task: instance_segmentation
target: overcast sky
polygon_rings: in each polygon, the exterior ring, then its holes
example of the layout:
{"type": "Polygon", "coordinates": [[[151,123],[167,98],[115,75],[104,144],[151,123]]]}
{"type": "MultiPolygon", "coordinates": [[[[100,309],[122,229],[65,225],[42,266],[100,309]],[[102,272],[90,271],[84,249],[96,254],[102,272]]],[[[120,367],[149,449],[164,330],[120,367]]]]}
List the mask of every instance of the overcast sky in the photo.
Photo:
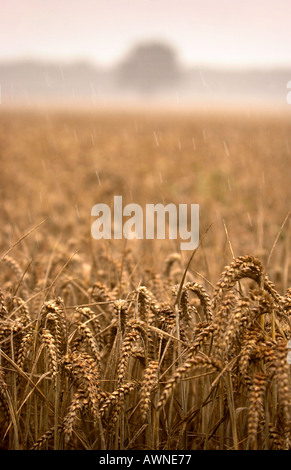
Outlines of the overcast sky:
{"type": "Polygon", "coordinates": [[[47,59],[85,59],[105,65],[109,65],[122,58],[135,43],[154,39],[162,40],[174,46],[182,63],[187,64],[230,66],[248,66],[291,65],[291,0],[8,0],[2,3],[0,13],[0,60],[36,58],[47,59]]]}

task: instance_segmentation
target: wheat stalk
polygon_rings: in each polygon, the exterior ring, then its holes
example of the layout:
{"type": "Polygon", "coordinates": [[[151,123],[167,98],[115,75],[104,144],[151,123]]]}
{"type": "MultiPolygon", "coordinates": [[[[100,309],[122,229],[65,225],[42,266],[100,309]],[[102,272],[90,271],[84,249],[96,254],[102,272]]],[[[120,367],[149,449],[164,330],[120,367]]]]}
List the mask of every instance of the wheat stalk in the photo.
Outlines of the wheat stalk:
{"type": "Polygon", "coordinates": [[[140,392],[141,400],[141,405],[140,403],[142,418],[144,422],[146,419],[147,413],[150,407],[150,397],[153,390],[158,384],[158,373],[159,365],[158,361],[151,361],[148,366],[145,370],[140,392]]]}

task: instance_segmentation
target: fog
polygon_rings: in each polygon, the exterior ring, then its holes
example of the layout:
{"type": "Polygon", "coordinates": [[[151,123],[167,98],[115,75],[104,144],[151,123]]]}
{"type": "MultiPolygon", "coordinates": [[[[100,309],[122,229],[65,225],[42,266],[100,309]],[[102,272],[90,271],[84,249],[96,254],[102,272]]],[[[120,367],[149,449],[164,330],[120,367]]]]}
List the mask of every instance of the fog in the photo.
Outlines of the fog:
{"type": "Polygon", "coordinates": [[[36,60],[8,61],[0,63],[1,91],[1,101],[3,105],[25,104],[29,106],[39,103],[45,103],[101,105],[116,103],[172,103],[184,105],[228,103],[239,103],[274,104],[278,106],[286,106],[287,84],[291,76],[291,68],[218,68],[197,65],[189,66],[182,64],[177,50],[171,45],[161,41],[149,41],[133,45],[125,56],[110,67],[101,66],[89,61],[42,61],[36,60]]]}

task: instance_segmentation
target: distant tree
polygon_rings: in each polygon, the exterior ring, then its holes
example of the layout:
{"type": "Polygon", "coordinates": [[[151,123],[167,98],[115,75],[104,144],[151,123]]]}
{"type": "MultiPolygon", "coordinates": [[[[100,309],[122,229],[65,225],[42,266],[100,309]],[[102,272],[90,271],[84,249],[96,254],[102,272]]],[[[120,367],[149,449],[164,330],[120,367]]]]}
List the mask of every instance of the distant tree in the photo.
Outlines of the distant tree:
{"type": "Polygon", "coordinates": [[[138,45],[131,51],[129,55],[120,65],[118,69],[118,76],[119,84],[125,88],[132,89],[145,93],[149,93],[162,90],[170,87],[177,83],[180,77],[180,69],[176,57],[176,53],[170,46],[156,42],[152,42],[138,45]]]}

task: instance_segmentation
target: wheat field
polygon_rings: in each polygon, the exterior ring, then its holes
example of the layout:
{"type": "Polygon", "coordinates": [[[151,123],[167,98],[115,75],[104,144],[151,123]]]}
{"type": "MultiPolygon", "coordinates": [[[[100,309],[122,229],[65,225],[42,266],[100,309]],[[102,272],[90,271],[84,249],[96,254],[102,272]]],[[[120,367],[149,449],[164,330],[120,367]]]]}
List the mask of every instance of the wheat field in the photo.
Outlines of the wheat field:
{"type": "Polygon", "coordinates": [[[291,115],[254,112],[172,112],[118,109],[100,111],[2,110],[0,116],[0,215],[1,219],[0,258],[0,444],[4,450],[290,450],[291,400],[290,366],[287,361],[287,342],[291,338],[290,207],[291,115]],[[91,233],[91,207],[99,202],[111,205],[115,195],[122,195],[125,203],[200,204],[200,244],[195,252],[180,252],[177,240],[93,240],[91,233]]]}

